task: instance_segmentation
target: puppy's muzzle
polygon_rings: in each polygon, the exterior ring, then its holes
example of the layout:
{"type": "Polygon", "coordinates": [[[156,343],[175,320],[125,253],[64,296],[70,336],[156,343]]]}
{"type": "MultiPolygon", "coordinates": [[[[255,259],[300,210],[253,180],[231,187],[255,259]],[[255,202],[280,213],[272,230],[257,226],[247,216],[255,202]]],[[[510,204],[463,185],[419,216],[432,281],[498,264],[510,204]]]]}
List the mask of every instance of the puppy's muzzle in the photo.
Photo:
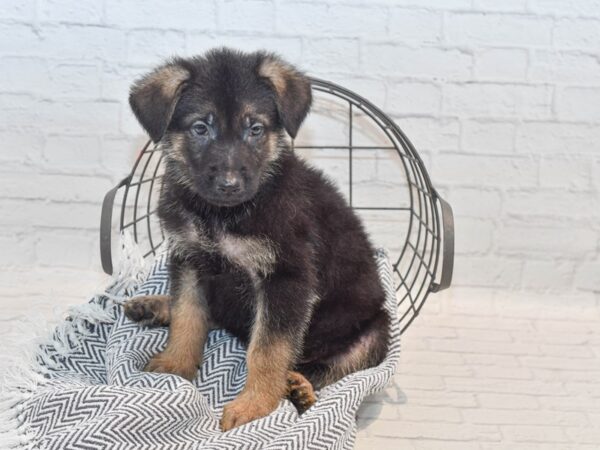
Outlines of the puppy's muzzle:
{"type": "Polygon", "coordinates": [[[227,196],[237,194],[241,191],[241,179],[233,173],[229,172],[220,177],[215,180],[216,184],[216,188],[219,194],[227,196]]]}

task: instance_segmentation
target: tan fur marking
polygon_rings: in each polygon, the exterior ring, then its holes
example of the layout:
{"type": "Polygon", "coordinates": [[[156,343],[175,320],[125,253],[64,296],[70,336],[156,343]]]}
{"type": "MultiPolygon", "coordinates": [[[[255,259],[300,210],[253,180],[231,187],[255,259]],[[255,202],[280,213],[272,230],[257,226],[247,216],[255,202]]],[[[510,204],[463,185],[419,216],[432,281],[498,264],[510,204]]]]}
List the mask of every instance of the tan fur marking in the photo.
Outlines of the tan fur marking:
{"type": "Polygon", "coordinates": [[[260,343],[251,342],[249,347],[247,360],[248,364],[248,376],[244,390],[259,399],[261,403],[270,404],[277,404],[287,391],[287,375],[288,369],[292,363],[293,353],[291,344],[285,339],[271,336],[268,342],[260,343]]]}
{"type": "Polygon", "coordinates": [[[271,273],[276,262],[277,256],[277,249],[274,243],[267,238],[237,236],[232,234],[225,234],[219,241],[219,250],[229,261],[248,271],[252,277],[258,276],[259,277],[267,275],[271,273]]]}
{"type": "Polygon", "coordinates": [[[263,125],[268,126],[270,125],[270,120],[269,116],[263,114],[257,113],[253,113],[253,115],[257,120],[263,124],[263,125]]]}
{"type": "Polygon", "coordinates": [[[221,423],[221,427],[225,431],[267,415],[275,409],[280,401],[288,392],[287,381],[288,369],[292,362],[292,351],[290,343],[286,339],[272,337],[268,343],[261,342],[253,336],[248,349],[247,357],[248,373],[246,384],[243,390],[236,399],[225,406],[221,423]]]}
{"type": "Polygon", "coordinates": [[[287,396],[296,407],[301,414],[308,409],[315,403],[317,398],[312,385],[301,373],[294,371],[289,371],[287,378],[288,387],[287,390],[287,396]]]}
{"type": "Polygon", "coordinates": [[[292,362],[293,352],[290,344],[286,339],[271,337],[268,343],[251,343],[249,347],[247,360],[248,366],[248,376],[245,388],[246,391],[251,391],[253,394],[265,399],[273,399],[277,401],[284,395],[287,389],[286,382],[288,369],[292,362]]]}
{"type": "Polygon", "coordinates": [[[375,333],[371,333],[363,336],[343,353],[331,361],[329,369],[322,381],[322,385],[332,384],[350,373],[366,368],[376,337],[375,333]]]}
{"type": "Polygon", "coordinates": [[[192,224],[188,223],[182,231],[177,233],[173,233],[170,237],[170,241],[169,245],[172,252],[181,258],[185,259],[186,256],[190,254],[190,249],[199,248],[205,251],[210,252],[214,251],[216,247],[215,243],[209,238],[205,229],[196,224],[192,224]]]}
{"type": "Polygon", "coordinates": [[[178,297],[171,309],[171,320],[169,330],[169,337],[166,349],[161,353],[152,358],[145,370],[150,371],[177,374],[189,380],[195,378],[198,367],[201,362],[203,354],[203,348],[208,331],[208,312],[203,299],[204,294],[197,282],[196,275],[191,271],[182,273],[181,287],[178,297]]]}
{"type": "Polygon", "coordinates": [[[188,164],[185,156],[186,140],[184,133],[180,132],[168,132],[162,140],[160,145],[166,160],[165,170],[171,179],[181,185],[193,188],[188,164]]]}
{"type": "Polygon", "coordinates": [[[267,328],[267,313],[264,303],[264,295],[260,282],[255,286],[258,296],[254,322],[251,333],[247,354],[248,375],[244,389],[237,398],[225,406],[221,423],[221,428],[225,431],[269,414],[277,407],[278,403],[286,394],[288,390],[287,377],[289,369],[293,363],[295,351],[290,339],[286,337],[273,335],[267,328]]]}
{"type": "Polygon", "coordinates": [[[288,66],[270,58],[266,58],[259,68],[259,75],[269,79],[273,85],[278,95],[283,95],[287,86],[286,78],[293,74],[293,70],[288,66]]]}
{"type": "Polygon", "coordinates": [[[244,119],[249,116],[253,119],[257,120],[266,126],[270,125],[270,119],[268,115],[262,114],[258,112],[255,107],[252,103],[244,103],[240,108],[240,118],[244,119]]]}
{"type": "Polygon", "coordinates": [[[267,142],[268,159],[270,162],[277,160],[281,152],[279,137],[276,133],[270,133],[267,142]]]}
{"type": "Polygon", "coordinates": [[[160,69],[151,75],[149,81],[152,83],[156,83],[161,87],[161,91],[164,96],[168,98],[174,97],[182,83],[188,79],[190,74],[187,70],[179,66],[168,65],[160,69]]]}
{"type": "Polygon", "coordinates": [[[177,161],[185,164],[185,158],[183,152],[186,144],[185,139],[183,133],[168,133],[168,140],[163,140],[161,146],[165,153],[166,157],[177,161]]]}

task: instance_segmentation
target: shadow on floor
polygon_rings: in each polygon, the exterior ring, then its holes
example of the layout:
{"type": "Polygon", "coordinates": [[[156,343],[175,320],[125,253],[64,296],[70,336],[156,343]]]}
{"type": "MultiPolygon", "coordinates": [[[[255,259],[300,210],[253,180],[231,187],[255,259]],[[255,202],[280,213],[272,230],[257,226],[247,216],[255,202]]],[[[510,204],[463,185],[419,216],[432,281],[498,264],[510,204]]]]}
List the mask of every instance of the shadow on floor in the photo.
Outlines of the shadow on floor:
{"type": "Polygon", "coordinates": [[[386,405],[398,405],[407,403],[408,398],[401,388],[397,385],[396,380],[392,380],[388,386],[382,391],[366,398],[357,413],[357,426],[358,430],[363,430],[371,424],[379,419],[383,408],[386,405]]]}

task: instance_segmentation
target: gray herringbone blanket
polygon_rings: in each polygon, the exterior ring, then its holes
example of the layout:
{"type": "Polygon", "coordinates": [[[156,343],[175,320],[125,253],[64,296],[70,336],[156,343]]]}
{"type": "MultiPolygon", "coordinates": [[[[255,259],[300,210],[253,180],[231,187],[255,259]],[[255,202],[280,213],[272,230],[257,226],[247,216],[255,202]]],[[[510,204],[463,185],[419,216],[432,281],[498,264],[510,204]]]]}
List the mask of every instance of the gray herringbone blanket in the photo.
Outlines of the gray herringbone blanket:
{"type": "Polygon", "coordinates": [[[37,351],[35,365],[3,391],[4,429],[0,428],[0,447],[59,449],[258,449],[353,448],[356,430],[356,412],[365,397],[385,386],[394,373],[399,354],[400,331],[396,315],[397,307],[390,267],[384,252],[378,251],[377,260],[381,281],[387,292],[387,308],[393,319],[390,354],[380,366],[350,375],[318,392],[318,402],[300,417],[289,401],[282,400],[278,409],[269,416],[224,433],[219,430],[219,419],[223,405],[234,398],[242,389],[246,376],[245,349],[237,340],[224,331],[210,332],[202,368],[193,384],[174,375],[146,373],[142,370],[150,356],[164,348],[167,337],[167,328],[147,328],[131,322],[123,314],[121,303],[132,295],[167,293],[169,285],[164,255],[156,259],[143,282],[129,269],[128,280],[138,280],[124,290],[124,274],[102,295],[96,296],[86,305],[76,309],[56,330],[51,339],[37,351]]]}

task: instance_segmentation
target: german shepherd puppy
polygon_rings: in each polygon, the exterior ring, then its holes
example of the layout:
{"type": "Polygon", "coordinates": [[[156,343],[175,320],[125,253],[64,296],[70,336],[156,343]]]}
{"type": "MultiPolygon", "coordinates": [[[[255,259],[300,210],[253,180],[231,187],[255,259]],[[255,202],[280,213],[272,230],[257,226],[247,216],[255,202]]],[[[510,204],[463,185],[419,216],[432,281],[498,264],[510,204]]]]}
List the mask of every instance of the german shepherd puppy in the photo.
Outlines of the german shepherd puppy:
{"type": "Polygon", "coordinates": [[[354,371],[377,365],[386,356],[389,320],[383,308],[384,296],[374,261],[374,251],[360,221],[330,181],[321,172],[308,166],[292,152],[288,136],[295,137],[311,105],[311,84],[307,77],[272,53],[245,53],[220,48],[190,59],[174,59],[133,83],[129,102],[140,123],[165,154],[165,172],[158,214],[170,238],[169,270],[172,282],[171,295],[142,297],[127,303],[125,313],[133,320],[170,326],[167,348],[149,361],[145,370],[176,374],[192,381],[203,358],[203,348],[210,326],[223,328],[247,344],[247,380],[243,390],[236,399],[224,407],[221,426],[224,431],[269,414],[287,395],[302,412],[315,401],[311,385],[318,389],[354,371]]]}

